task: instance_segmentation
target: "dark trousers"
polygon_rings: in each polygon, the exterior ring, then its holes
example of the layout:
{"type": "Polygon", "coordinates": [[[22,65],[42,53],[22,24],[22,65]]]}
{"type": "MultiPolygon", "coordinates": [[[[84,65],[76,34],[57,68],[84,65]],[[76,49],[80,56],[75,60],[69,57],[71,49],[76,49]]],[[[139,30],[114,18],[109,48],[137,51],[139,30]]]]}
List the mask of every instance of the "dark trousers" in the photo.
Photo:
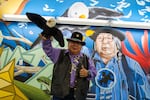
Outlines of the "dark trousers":
{"type": "Polygon", "coordinates": [[[75,100],[74,95],[74,90],[75,89],[71,88],[69,94],[63,98],[58,98],[60,97],[53,96],[53,100],[75,100]]]}

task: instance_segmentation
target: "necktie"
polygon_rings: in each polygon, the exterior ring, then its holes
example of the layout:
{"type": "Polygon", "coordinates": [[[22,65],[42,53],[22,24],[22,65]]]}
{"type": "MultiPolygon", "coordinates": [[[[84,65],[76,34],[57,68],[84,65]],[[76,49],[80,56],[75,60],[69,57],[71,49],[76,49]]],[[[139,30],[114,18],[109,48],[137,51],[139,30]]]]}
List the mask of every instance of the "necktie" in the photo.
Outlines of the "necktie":
{"type": "Polygon", "coordinates": [[[79,56],[74,56],[72,62],[71,73],[71,77],[70,81],[71,87],[74,87],[75,84],[74,84],[76,73],[77,66],[79,62],[79,56]]]}

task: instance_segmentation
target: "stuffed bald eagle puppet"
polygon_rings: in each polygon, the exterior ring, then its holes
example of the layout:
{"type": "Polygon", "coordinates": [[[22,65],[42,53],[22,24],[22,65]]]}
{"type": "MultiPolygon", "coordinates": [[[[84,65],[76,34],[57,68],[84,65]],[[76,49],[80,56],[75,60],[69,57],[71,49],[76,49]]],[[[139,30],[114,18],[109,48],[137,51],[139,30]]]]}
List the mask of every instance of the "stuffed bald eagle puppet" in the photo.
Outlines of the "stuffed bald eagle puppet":
{"type": "MultiPolygon", "coordinates": [[[[26,15],[30,21],[34,23],[40,28],[44,31],[41,32],[41,35],[45,37],[46,39],[50,39],[51,36],[53,36],[58,42],[61,47],[64,47],[64,40],[62,32],[57,28],[55,27],[56,23],[55,19],[52,18],[48,20],[48,21],[41,16],[37,14],[33,13],[31,13],[27,12],[26,15]]],[[[33,44],[32,43],[31,49],[36,43],[37,45],[37,41],[38,43],[41,39],[39,36],[33,44]]]]}

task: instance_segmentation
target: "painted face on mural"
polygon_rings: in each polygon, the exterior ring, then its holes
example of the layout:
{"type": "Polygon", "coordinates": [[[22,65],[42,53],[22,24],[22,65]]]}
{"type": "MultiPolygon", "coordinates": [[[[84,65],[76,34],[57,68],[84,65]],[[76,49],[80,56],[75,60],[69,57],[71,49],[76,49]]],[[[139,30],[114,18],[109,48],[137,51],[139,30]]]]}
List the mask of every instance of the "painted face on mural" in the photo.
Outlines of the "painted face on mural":
{"type": "Polygon", "coordinates": [[[95,43],[95,48],[99,55],[103,57],[103,56],[107,56],[108,57],[114,55],[115,55],[116,51],[116,47],[115,42],[113,38],[112,34],[108,33],[100,33],[97,37],[95,43]]]}

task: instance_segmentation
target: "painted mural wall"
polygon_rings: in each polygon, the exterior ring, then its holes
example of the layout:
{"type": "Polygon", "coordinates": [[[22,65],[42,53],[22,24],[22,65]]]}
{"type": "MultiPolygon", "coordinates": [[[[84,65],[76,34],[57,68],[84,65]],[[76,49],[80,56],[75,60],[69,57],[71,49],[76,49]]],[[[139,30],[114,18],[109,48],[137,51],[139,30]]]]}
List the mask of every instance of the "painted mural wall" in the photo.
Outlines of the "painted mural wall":
{"type": "MultiPolygon", "coordinates": [[[[39,35],[43,31],[37,25],[31,22],[8,22],[0,20],[0,67],[0,99],[6,100],[7,98],[10,100],[17,100],[21,99],[26,100],[30,99],[35,100],[50,100],[50,84],[52,76],[53,64],[49,58],[46,55],[41,47],[41,41],[35,42],[39,35]],[[12,89],[10,92],[10,87],[12,89]]],[[[69,2],[64,0],[37,0],[21,0],[17,1],[13,0],[0,0],[0,18],[2,19],[2,14],[17,14],[24,15],[28,12],[36,13],[44,16],[65,17],[76,18],[97,19],[111,20],[122,21],[141,22],[150,23],[150,0],[70,0],[69,2]]],[[[127,36],[124,42],[122,42],[122,50],[124,54],[132,58],[137,61],[140,65],[150,83],[150,50],[149,52],[150,44],[149,36],[150,30],[148,29],[118,28],[117,29],[127,36]]],[[[68,38],[71,36],[72,32],[76,30],[81,31],[84,36],[84,39],[86,43],[82,51],[90,57],[92,56],[94,50],[93,47],[94,42],[89,36],[94,33],[99,26],[75,25],[67,25],[57,24],[56,26],[61,30],[65,39],[68,38]]],[[[95,90],[93,90],[94,83],[91,81],[90,88],[90,92],[93,96],[88,98],[95,98],[95,90]]],[[[55,38],[52,43],[54,47],[61,48],[55,38]]],[[[67,48],[67,41],[65,40],[65,47],[62,48],[67,48]]]]}

